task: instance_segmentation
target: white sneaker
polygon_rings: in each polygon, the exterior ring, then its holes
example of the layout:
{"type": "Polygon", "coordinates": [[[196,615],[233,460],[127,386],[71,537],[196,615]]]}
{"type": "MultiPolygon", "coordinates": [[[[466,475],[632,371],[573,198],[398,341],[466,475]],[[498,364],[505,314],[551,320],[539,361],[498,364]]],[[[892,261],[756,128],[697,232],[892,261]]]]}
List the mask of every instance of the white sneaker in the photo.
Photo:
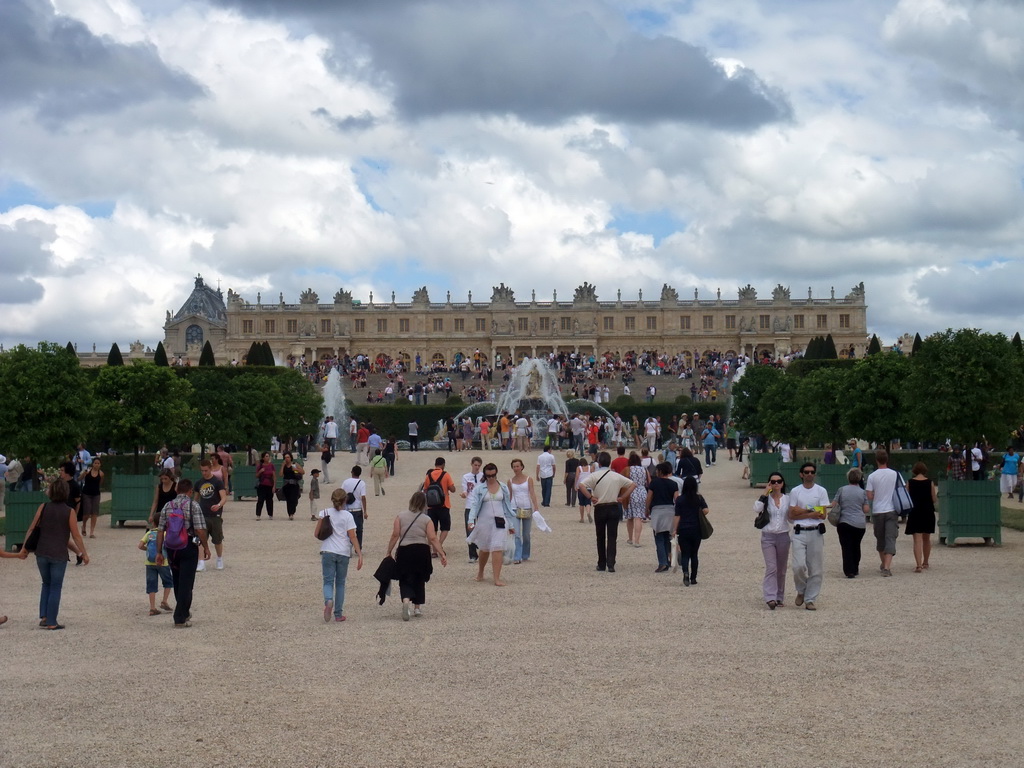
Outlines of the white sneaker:
{"type": "Polygon", "coordinates": [[[223,558],[219,557],[218,557],[216,561],[216,569],[219,570],[223,570],[224,568],[223,558]]]}
{"type": "Polygon", "coordinates": [[[205,571],[205,561],[201,560],[198,563],[196,571],[199,572],[205,571]]]}
{"type": "Polygon", "coordinates": [[[422,610],[420,606],[415,606],[413,610],[413,616],[418,617],[422,616],[422,610]]]}
{"type": "Polygon", "coordinates": [[[411,603],[403,601],[402,608],[402,617],[403,621],[409,621],[411,616],[411,603]]]}

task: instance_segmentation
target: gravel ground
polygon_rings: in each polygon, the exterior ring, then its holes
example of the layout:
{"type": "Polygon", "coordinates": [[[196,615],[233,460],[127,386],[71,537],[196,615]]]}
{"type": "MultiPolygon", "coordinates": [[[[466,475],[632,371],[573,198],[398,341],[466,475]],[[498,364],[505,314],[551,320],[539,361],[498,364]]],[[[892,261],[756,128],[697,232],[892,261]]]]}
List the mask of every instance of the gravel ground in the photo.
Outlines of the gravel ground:
{"type": "MultiPolygon", "coordinates": [[[[35,628],[39,578],[33,561],[1,560],[3,676],[2,764],[27,766],[513,766],[862,766],[1021,766],[1023,693],[1021,648],[1024,533],[1004,530],[1002,547],[935,548],[930,572],[914,575],[909,540],[901,536],[892,579],[879,578],[871,540],[866,539],[862,578],[843,579],[836,535],[828,533],[825,583],[816,613],[788,606],[770,613],[760,599],[762,560],[749,506],[758,493],[739,480],[740,466],[725,459],[709,470],[703,487],[717,531],[701,548],[700,586],[683,588],[680,574],[654,574],[655,550],[648,530],[642,548],[620,547],[617,574],[596,573],[592,527],[563,505],[556,483],[550,534],[534,533],[534,560],[505,569],[508,588],[474,582],[461,536],[448,539],[449,568],[436,567],[423,617],[404,624],[397,598],[377,606],[372,574],[383,553],[394,515],[436,454],[402,454],[386,498],[370,499],[365,568],[349,575],[345,623],[323,624],[318,551],[305,501],[296,520],[255,521],[253,501],[229,504],[226,514],[226,570],[198,574],[192,629],[173,630],[170,616],[148,617],[140,528],[98,529],[90,567],[68,567],[61,616],[68,629],[53,634],[35,628]]],[[[447,454],[454,475],[461,476],[470,455],[447,454]]],[[[503,475],[513,455],[496,452],[503,475]]]]}

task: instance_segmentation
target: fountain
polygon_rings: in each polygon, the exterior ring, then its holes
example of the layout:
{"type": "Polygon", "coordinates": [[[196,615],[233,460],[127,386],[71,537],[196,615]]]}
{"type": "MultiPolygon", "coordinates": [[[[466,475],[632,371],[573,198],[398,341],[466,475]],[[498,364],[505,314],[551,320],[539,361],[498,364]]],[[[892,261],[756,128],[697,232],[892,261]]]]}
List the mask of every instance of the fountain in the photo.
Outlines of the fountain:
{"type": "Polygon", "coordinates": [[[506,390],[497,401],[496,410],[499,414],[506,411],[510,413],[519,412],[525,415],[542,411],[550,411],[557,415],[567,416],[569,411],[561,393],[555,372],[543,359],[527,358],[515,368],[506,390]]]}
{"type": "MultiPolygon", "coordinates": [[[[341,446],[341,442],[348,439],[349,417],[342,385],[342,377],[337,369],[333,367],[328,376],[327,381],[323,388],[323,411],[324,417],[333,416],[339,430],[339,449],[341,446]]],[[[317,444],[322,446],[324,434],[324,422],[321,422],[317,436],[317,444]]]]}

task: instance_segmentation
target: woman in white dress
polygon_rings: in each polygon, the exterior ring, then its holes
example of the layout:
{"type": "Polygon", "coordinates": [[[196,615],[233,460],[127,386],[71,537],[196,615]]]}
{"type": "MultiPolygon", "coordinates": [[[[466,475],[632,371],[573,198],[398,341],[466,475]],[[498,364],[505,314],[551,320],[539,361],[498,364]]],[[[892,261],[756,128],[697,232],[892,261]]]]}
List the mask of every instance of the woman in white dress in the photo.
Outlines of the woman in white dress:
{"type": "Polygon", "coordinates": [[[593,471],[593,466],[587,459],[586,453],[581,455],[576,472],[576,481],[577,497],[579,505],[580,517],[580,523],[584,523],[584,516],[586,513],[587,522],[593,522],[591,510],[591,499],[586,494],[578,492],[582,483],[589,475],[593,471]]]}
{"type": "Polygon", "coordinates": [[[507,487],[497,480],[498,469],[494,463],[489,463],[483,467],[484,482],[475,487],[470,497],[469,522],[470,533],[467,539],[468,543],[476,545],[479,549],[478,570],[475,581],[483,581],[487,561],[491,561],[495,587],[507,585],[501,579],[504,546],[508,536],[514,535],[517,522],[507,487]]]}
{"type": "Polygon", "coordinates": [[[540,509],[537,500],[534,479],[524,473],[524,462],[519,459],[514,459],[511,464],[514,475],[507,483],[511,498],[511,505],[515,511],[517,522],[515,537],[515,546],[513,564],[517,564],[530,559],[531,547],[532,516],[534,511],[540,509]]]}

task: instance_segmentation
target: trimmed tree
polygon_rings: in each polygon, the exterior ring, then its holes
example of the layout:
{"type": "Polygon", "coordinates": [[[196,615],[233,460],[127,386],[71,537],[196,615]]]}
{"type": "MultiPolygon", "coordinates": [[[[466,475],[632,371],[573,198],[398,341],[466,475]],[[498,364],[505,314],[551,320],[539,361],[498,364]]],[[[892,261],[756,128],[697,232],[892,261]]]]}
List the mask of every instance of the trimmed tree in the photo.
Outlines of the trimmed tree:
{"type": "Polygon", "coordinates": [[[828,333],[828,336],[824,339],[822,347],[822,359],[838,359],[838,356],[836,348],[832,335],[828,333]]]}
{"type": "Polygon", "coordinates": [[[77,352],[74,347],[71,341],[69,341],[65,348],[67,352],[77,357],[77,352]]]}
{"type": "Polygon", "coordinates": [[[106,361],[107,366],[124,366],[124,361],[122,355],[116,342],[112,346],[108,354],[107,363],[106,361]]]}
{"type": "Polygon", "coordinates": [[[169,367],[169,363],[165,349],[161,341],[159,341],[154,356],[154,364],[161,367],[169,367]]]}
{"type": "Polygon", "coordinates": [[[216,365],[211,343],[208,339],[204,344],[199,361],[199,366],[206,366],[211,367],[216,365]]]}
{"type": "Polygon", "coordinates": [[[881,346],[877,336],[873,334],[872,338],[869,344],[866,354],[870,356],[881,352],[881,346]]]}
{"type": "Polygon", "coordinates": [[[782,370],[774,366],[758,364],[747,365],[742,376],[732,386],[733,399],[732,416],[743,431],[755,434],[765,434],[765,427],[761,402],[767,390],[786,374],[782,370]]]}
{"type": "Polygon", "coordinates": [[[905,383],[911,368],[910,359],[891,351],[872,355],[857,361],[847,376],[845,390],[842,394],[845,410],[844,428],[848,435],[881,444],[887,444],[895,438],[907,436],[910,432],[904,395],[905,383]]]}
{"type": "MultiPolygon", "coordinates": [[[[922,339],[919,333],[915,333],[914,341],[913,342],[911,352],[912,355],[917,353],[920,348],[922,343],[922,339]]],[[[1019,335],[1017,338],[1019,345],[1019,335]]]]}

